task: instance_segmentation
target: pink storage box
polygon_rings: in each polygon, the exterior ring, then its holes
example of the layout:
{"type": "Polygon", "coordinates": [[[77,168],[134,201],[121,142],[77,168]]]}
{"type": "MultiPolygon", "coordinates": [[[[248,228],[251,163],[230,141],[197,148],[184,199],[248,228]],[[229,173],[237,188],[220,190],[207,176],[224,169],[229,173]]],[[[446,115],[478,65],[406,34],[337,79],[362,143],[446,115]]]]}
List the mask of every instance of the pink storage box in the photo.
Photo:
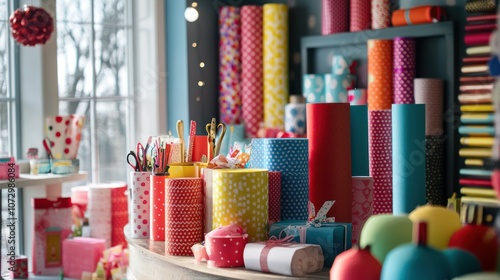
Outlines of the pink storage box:
{"type": "Polygon", "coordinates": [[[65,277],[81,279],[82,272],[93,272],[96,270],[97,264],[101,257],[105,248],[105,239],[77,237],[72,239],[67,239],[63,241],[63,269],[65,277]]]}
{"type": "Polygon", "coordinates": [[[20,169],[19,165],[15,164],[15,161],[13,157],[9,157],[7,158],[0,158],[0,180],[8,180],[10,175],[10,178],[12,178],[12,175],[9,174],[13,173],[14,173],[14,179],[15,178],[19,178],[20,169]],[[10,169],[14,168],[14,172],[11,171],[10,169]]]}
{"type": "Polygon", "coordinates": [[[8,266],[10,271],[10,277],[14,279],[28,279],[28,258],[25,256],[16,256],[15,259],[14,263],[15,265],[13,270],[10,270],[11,265],[10,261],[8,266]]]}

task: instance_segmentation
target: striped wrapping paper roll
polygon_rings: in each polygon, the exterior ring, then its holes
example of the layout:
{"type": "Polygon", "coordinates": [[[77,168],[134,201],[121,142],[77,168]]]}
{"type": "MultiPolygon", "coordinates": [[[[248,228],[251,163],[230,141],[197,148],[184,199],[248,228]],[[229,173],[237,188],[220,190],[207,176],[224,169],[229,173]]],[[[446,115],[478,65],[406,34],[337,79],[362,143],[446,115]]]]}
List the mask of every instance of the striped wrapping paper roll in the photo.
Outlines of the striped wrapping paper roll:
{"type": "Polygon", "coordinates": [[[242,108],[242,118],[245,124],[245,128],[247,137],[252,138],[256,137],[259,126],[263,119],[263,95],[262,50],[262,6],[241,6],[241,59],[242,63],[241,68],[241,86],[242,108]]]}
{"type": "Polygon", "coordinates": [[[345,32],[349,31],[349,20],[348,16],[349,12],[349,0],[322,0],[322,35],[327,35],[337,33],[345,32]]]}
{"type": "Polygon", "coordinates": [[[325,79],[326,75],[320,74],[304,74],[303,77],[303,95],[306,101],[309,103],[325,102],[325,79]]]}
{"type": "Polygon", "coordinates": [[[424,143],[425,139],[425,105],[421,104],[394,104],[392,107],[392,123],[393,189],[393,215],[410,214],[416,207],[425,205],[426,201],[426,191],[425,187],[426,173],[426,151],[422,150],[420,143],[424,143]]]}
{"type": "Polygon", "coordinates": [[[495,0],[468,0],[466,4],[465,5],[465,9],[467,13],[483,13],[496,12],[496,5],[495,0]]]}
{"type": "Polygon", "coordinates": [[[131,230],[131,238],[149,238],[150,236],[150,172],[130,172],[131,189],[131,193],[132,197],[131,200],[132,205],[131,207],[132,211],[131,230]]]}
{"type": "Polygon", "coordinates": [[[112,247],[119,245],[123,245],[123,248],[127,247],[127,242],[125,238],[123,229],[128,222],[128,203],[127,188],[126,184],[110,184],[111,192],[112,229],[111,244],[112,247]]]}
{"type": "Polygon", "coordinates": [[[392,95],[393,93],[393,83],[392,79],[393,67],[393,40],[368,40],[368,110],[390,110],[393,99],[392,95]]]}
{"type": "Polygon", "coordinates": [[[415,100],[415,104],[425,104],[425,118],[426,122],[425,127],[426,132],[424,133],[428,136],[438,136],[443,134],[443,117],[444,95],[443,80],[437,79],[432,79],[418,78],[414,80],[415,100]]]}
{"type": "Polygon", "coordinates": [[[288,95],[288,7],[284,4],[265,4],[263,7],[263,84],[264,106],[264,124],[265,128],[273,128],[284,129],[284,108],[287,103],[288,95]]]}
{"type": "Polygon", "coordinates": [[[280,221],[281,215],[281,172],[277,171],[269,171],[268,174],[268,220],[269,224],[280,221]]]}
{"type": "Polygon", "coordinates": [[[445,206],[447,201],[446,196],[446,192],[444,182],[444,141],[442,136],[426,136],[426,172],[425,170],[426,178],[426,197],[427,203],[434,205],[440,205],[445,206]]]}
{"type": "Polygon", "coordinates": [[[272,171],[281,171],[281,220],[293,219],[304,220],[308,219],[309,183],[308,140],[304,138],[253,138],[251,144],[252,148],[250,158],[248,165],[249,168],[263,168],[272,171]]]}
{"type": "Polygon", "coordinates": [[[166,176],[158,175],[150,175],[150,240],[155,241],[165,241],[165,184],[166,176]]]}
{"type": "Polygon", "coordinates": [[[414,83],[413,81],[416,75],[416,40],[412,38],[406,38],[396,37],[393,42],[394,46],[393,65],[393,70],[394,104],[411,104],[415,103],[414,92],[414,83]]]}
{"type": "Polygon", "coordinates": [[[173,179],[166,179],[165,188],[165,253],[170,255],[185,256],[193,256],[191,248],[194,244],[200,243],[203,239],[203,180],[200,178],[177,178],[173,179]]]}
{"type": "Polygon", "coordinates": [[[356,87],[355,86],[356,76],[348,74],[346,75],[340,75],[324,74],[325,84],[325,102],[345,103],[349,103],[348,96],[348,90],[356,87]]]}
{"type": "Polygon", "coordinates": [[[306,104],[302,103],[290,103],[285,106],[285,132],[289,132],[299,134],[306,134],[306,104]]]}
{"type": "Polygon", "coordinates": [[[249,236],[249,241],[254,242],[267,240],[268,210],[268,171],[265,169],[213,169],[213,228],[237,223],[245,229],[249,236]]]}
{"type": "Polygon", "coordinates": [[[348,90],[348,100],[351,105],[366,105],[367,103],[367,93],[366,89],[350,89],[352,90],[348,90]]]}
{"type": "Polygon", "coordinates": [[[240,51],[241,33],[241,27],[240,8],[229,6],[222,6],[219,11],[219,75],[219,109],[221,122],[228,124],[238,124],[241,120],[241,92],[240,85],[241,55],[240,51]]]}
{"type": "Polygon", "coordinates": [[[355,32],[370,29],[371,27],[371,1],[363,0],[350,0],[350,32],[355,32]]]}
{"type": "Polygon", "coordinates": [[[307,104],[307,137],[309,141],[309,200],[312,202],[316,209],[320,209],[326,201],[335,200],[335,203],[328,212],[327,217],[335,217],[335,221],[349,223],[352,221],[351,207],[352,205],[351,160],[350,105],[347,103],[318,103],[314,104],[307,104]]]}
{"type": "Polygon", "coordinates": [[[111,189],[103,185],[93,185],[89,186],[89,190],[88,197],[89,201],[88,206],[88,212],[90,231],[90,237],[104,239],[106,242],[106,248],[111,247],[112,229],[112,216],[111,193],[111,189]]]}
{"type": "Polygon", "coordinates": [[[353,176],[352,179],[352,244],[358,244],[359,239],[363,226],[366,221],[373,213],[373,178],[368,176],[362,177],[353,176]]]}
{"type": "Polygon", "coordinates": [[[373,177],[373,198],[374,202],[373,207],[373,214],[387,214],[392,213],[392,117],[391,110],[376,110],[372,111],[369,111],[369,149],[370,171],[370,176],[373,177]]]}
{"type": "Polygon", "coordinates": [[[386,28],[390,26],[391,11],[390,10],[390,0],[372,0],[371,3],[371,25],[372,29],[381,29],[386,28]]]}
{"type": "Polygon", "coordinates": [[[351,146],[351,156],[352,176],[369,176],[369,151],[368,138],[369,140],[368,131],[368,111],[366,105],[350,105],[350,124],[351,146]]]}

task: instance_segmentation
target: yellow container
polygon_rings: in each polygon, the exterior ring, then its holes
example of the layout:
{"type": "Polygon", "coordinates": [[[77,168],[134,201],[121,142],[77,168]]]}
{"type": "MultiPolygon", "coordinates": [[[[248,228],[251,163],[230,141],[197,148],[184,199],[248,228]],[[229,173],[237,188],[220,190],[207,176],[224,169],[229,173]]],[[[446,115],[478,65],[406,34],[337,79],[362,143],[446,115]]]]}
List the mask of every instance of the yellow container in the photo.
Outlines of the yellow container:
{"type": "Polygon", "coordinates": [[[196,163],[191,162],[189,163],[173,163],[169,165],[168,174],[169,172],[169,178],[201,178],[201,169],[202,167],[206,167],[207,163],[195,162],[196,163]]]}

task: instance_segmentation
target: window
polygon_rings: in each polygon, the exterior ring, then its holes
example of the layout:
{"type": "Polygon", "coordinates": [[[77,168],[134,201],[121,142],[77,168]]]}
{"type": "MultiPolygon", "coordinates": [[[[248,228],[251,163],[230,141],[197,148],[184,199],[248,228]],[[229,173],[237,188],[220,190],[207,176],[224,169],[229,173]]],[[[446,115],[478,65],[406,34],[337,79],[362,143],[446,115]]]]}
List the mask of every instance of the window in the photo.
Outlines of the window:
{"type": "Polygon", "coordinates": [[[93,182],[126,181],[128,170],[125,166],[125,157],[127,150],[126,139],[133,132],[130,125],[133,93],[129,90],[131,81],[130,77],[132,69],[130,56],[132,43],[130,38],[132,30],[131,19],[129,15],[131,2],[127,0],[89,0],[83,1],[57,0],[57,56],[59,99],[59,112],[64,115],[75,114],[87,116],[79,150],[80,169],[88,171],[93,182]]]}

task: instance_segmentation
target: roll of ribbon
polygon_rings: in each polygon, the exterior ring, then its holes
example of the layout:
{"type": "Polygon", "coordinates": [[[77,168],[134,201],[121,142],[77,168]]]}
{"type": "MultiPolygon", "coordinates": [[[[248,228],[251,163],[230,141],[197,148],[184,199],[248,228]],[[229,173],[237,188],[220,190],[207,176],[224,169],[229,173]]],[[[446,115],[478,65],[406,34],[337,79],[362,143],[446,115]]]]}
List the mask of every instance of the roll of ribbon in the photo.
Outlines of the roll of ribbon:
{"type": "Polygon", "coordinates": [[[324,74],[325,86],[325,101],[328,102],[344,103],[348,103],[348,90],[353,89],[355,86],[356,76],[348,74],[346,75],[340,75],[324,74]]]}
{"type": "Polygon", "coordinates": [[[488,148],[460,148],[459,151],[459,156],[464,157],[491,157],[492,155],[492,149],[488,148]]]}
{"type": "Polygon", "coordinates": [[[367,103],[367,93],[365,89],[350,89],[352,90],[348,90],[348,100],[351,105],[366,105],[367,103]]]}
{"type": "Polygon", "coordinates": [[[491,103],[493,102],[492,95],[491,93],[486,93],[484,94],[460,94],[458,95],[458,99],[460,104],[474,104],[487,103],[491,103]]]}
{"type": "Polygon", "coordinates": [[[492,176],[493,172],[494,171],[489,170],[475,169],[468,169],[464,168],[459,170],[459,174],[462,175],[469,176],[486,177],[490,178],[492,176]]]}
{"type": "Polygon", "coordinates": [[[465,5],[465,9],[467,13],[483,13],[496,12],[496,4],[494,0],[468,0],[466,4],[465,5]]]}
{"type": "Polygon", "coordinates": [[[439,6],[421,6],[413,8],[396,10],[392,13],[392,25],[395,26],[413,25],[417,24],[421,24],[437,22],[441,21],[444,16],[444,10],[439,6]]]}
{"type": "Polygon", "coordinates": [[[306,134],[306,104],[300,103],[290,103],[285,106],[285,131],[298,134],[306,134]]]}
{"type": "Polygon", "coordinates": [[[200,243],[203,239],[203,180],[200,178],[178,178],[174,179],[166,179],[165,194],[165,253],[170,255],[183,256],[189,256],[193,255],[191,248],[194,244],[200,243]]]}
{"type": "Polygon", "coordinates": [[[269,224],[280,221],[281,217],[281,172],[277,171],[269,171],[268,174],[269,187],[268,194],[268,220],[269,224]]]}
{"type": "Polygon", "coordinates": [[[326,35],[331,34],[345,32],[349,31],[349,21],[348,17],[349,11],[349,0],[322,0],[322,35],[326,35]]]}
{"type": "Polygon", "coordinates": [[[481,147],[492,147],[494,143],[494,137],[461,137],[460,140],[460,144],[468,146],[481,147]]]}
{"type": "Polygon", "coordinates": [[[307,104],[307,136],[309,140],[309,199],[314,205],[316,209],[320,209],[325,202],[331,200],[335,200],[335,204],[328,212],[327,217],[335,217],[335,222],[351,222],[352,216],[350,209],[352,205],[351,160],[350,133],[350,105],[347,103],[319,103],[315,104],[307,104]]]}
{"type": "MultiPolygon", "coordinates": [[[[490,76],[476,76],[474,77],[460,77],[460,83],[464,84],[473,83],[485,84],[486,83],[493,83],[495,80],[495,78],[490,76]]],[[[489,60],[489,55],[488,58],[489,60]]]]}
{"type": "Polygon", "coordinates": [[[308,140],[303,138],[254,138],[251,143],[252,149],[248,166],[250,168],[263,168],[272,171],[280,171],[282,188],[281,193],[281,220],[292,219],[306,220],[308,216],[309,186],[308,140]]]}
{"type": "Polygon", "coordinates": [[[477,179],[466,178],[462,178],[460,179],[459,180],[459,184],[462,185],[480,186],[484,186],[487,187],[487,186],[491,187],[492,185],[491,180],[477,179]]]}
{"type": "Polygon", "coordinates": [[[419,78],[414,80],[415,98],[415,104],[425,104],[425,116],[426,126],[425,124],[426,135],[438,136],[443,134],[443,119],[444,95],[443,80],[437,79],[429,79],[419,78]]]}
{"type": "Polygon", "coordinates": [[[386,110],[391,109],[393,89],[392,75],[393,71],[393,40],[382,40],[375,39],[371,40],[368,40],[368,110],[386,110]]]}
{"type": "Polygon", "coordinates": [[[464,66],[461,68],[461,72],[465,74],[486,74],[489,70],[488,66],[486,65],[466,65],[468,66],[464,66]]]}
{"type": "Polygon", "coordinates": [[[426,177],[426,199],[428,204],[437,205],[446,205],[447,200],[446,197],[446,193],[444,181],[444,141],[443,136],[426,136],[426,169],[425,173],[426,177]]]}
{"type": "Polygon", "coordinates": [[[479,84],[475,84],[461,85],[460,87],[460,91],[465,92],[473,92],[479,90],[486,90],[491,93],[494,87],[494,84],[492,83],[481,83],[479,84]]]}
{"type": "Polygon", "coordinates": [[[492,31],[497,29],[497,24],[495,23],[485,23],[483,24],[471,24],[465,25],[465,31],[468,32],[473,32],[482,31],[480,32],[488,31],[492,31]]]}
{"type": "Polygon", "coordinates": [[[487,32],[485,33],[476,33],[466,34],[464,38],[465,43],[467,46],[486,45],[490,43],[491,32],[487,32]]]}
{"type": "Polygon", "coordinates": [[[464,57],[462,60],[464,64],[485,64],[489,61],[491,57],[489,56],[481,56],[477,57],[464,57]]]}
{"type": "Polygon", "coordinates": [[[240,50],[241,36],[241,26],[240,7],[224,6],[219,9],[219,95],[219,106],[220,118],[223,123],[230,124],[238,124],[241,120],[241,90],[240,86],[241,62],[241,54],[240,50]]]}
{"type": "Polygon", "coordinates": [[[363,226],[366,221],[373,213],[373,177],[365,177],[353,176],[352,179],[352,244],[358,244],[359,239],[363,226]]]}
{"type": "Polygon", "coordinates": [[[319,74],[307,74],[303,76],[303,95],[307,102],[311,103],[320,102],[325,102],[325,75],[319,74]]]}
{"type": "Polygon", "coordinates": [[[244,227],[248,234],[250,242],[262,241],[267,239],[268,210],[268,171],[264,169],[214,169],[213,174],[213,227],[228,225],[236,223],[244,227]]]}
{"type": "Polygon", "coordinates": [[[132,197],[131,202],[132,204],[131,209],[132,207],[131,234],[131,238],[149,238],[150,234],[150,173],[144,172],[130,172],[131,190],[132,197]]]}
{"type": "Polygon", "coordinates": [[[374,111],[369,111],[369,144],[370,176],[372,176],[374,180],[373,186],[374,206],[373,214],[379,214],[392,213],[392,119],[391,110],[376,110],[374,111]]]}
{"type": "Polygon", "coordinates": [[[394,46],[393,64],[394,70],[393,76],[394,96],[394,104],[411,104],[415,103],[414,98],[414,80],[416,73],[416,40],[412,38],[406,38],[396,37],[393,42],[394,46]]]}
{"type": "Polygon", "coordinates": [[[495,131],[494,127],[490,126],[478,125],[469,125],[467,126],[460,126],[458,130],[459,130],[459,134],[468,135],[491,135],[491,136],[495,135],[495,131]]]}
{"type": "Polygon", "coordinates": [[[252,138],[256,137],[261,122],[263,122],[263,86],[262,57],[262,6],[241,6],[241,58],[242,60],[241,75],[242,118],[245,125],[246,133],[247,137],[252,138]]]}
{"type": "Polygon", "coordinates": [[[350,109],[350,113],[351,157],[351,162],[352,176],[369,176],[369,166],[368,123],[368,111],[366,105],[351,105],[350,109]]]}
{"type": "Polygon", "coordinates": [[[89,199],[88,209],[89,225],[91,225],[90,233],[90,237],[103,239],[106,240],[106,248],[109,248],[111,245],[112,229],[112,216],[111,193],[111,189],[101,185],[93,185],[89,187],[88,199],[89,199]]]}
{"type": "Polygon", "coordinates": [[[390,26],[390,16],[391,12],[390,9],[390,1],[388,0],[372,0],[371,3],[371,23],[372,29],[381,29],[386,28],[390,26]]]}
{"type": "Polygon", "coordinates": [[[460,110],[463,112],[493,112],[494,110],[494,106],[489,104],[480,104],[478,105],[464,105],[460,106],[460,110]]]}
{"type": "Polygon", "coordinates": [[[284,129],[284,108],[287,103],[288,95],[288,7],[284,4],[263,4],[263,84],[264,106],[264,124],[266,128],[273,128],[284,129]]]}
{"type": "Polygon", "coordinates": [[[371,1],[361,0],[350,0],[350,32],[355,32],[370,29],[371,27],[371,1]]]}
{"type": "Polygon", "coordinates": [[[155,241],[165,241],[165,181],[168,176],[158,175],[150,175],[150,240],[155,241]]]}
{"type": "Polygon", "coordinates": [[[489,45],[487,46],[470,47],[466,48],[466,54],[469,55],[487,55],[491,54],[492,49],[491,48],[489,45]]]}
{"type": "Polygon", "coordinates": [[[392,121],[393,189],[393,214],[397,215],[410,213],[418,206],[426,204],[426,191],[425,186],[426,172],[426,153],[418,143],[425,143],[425,105],[419,104],[394,104],[392,107],[392,121]]]}

